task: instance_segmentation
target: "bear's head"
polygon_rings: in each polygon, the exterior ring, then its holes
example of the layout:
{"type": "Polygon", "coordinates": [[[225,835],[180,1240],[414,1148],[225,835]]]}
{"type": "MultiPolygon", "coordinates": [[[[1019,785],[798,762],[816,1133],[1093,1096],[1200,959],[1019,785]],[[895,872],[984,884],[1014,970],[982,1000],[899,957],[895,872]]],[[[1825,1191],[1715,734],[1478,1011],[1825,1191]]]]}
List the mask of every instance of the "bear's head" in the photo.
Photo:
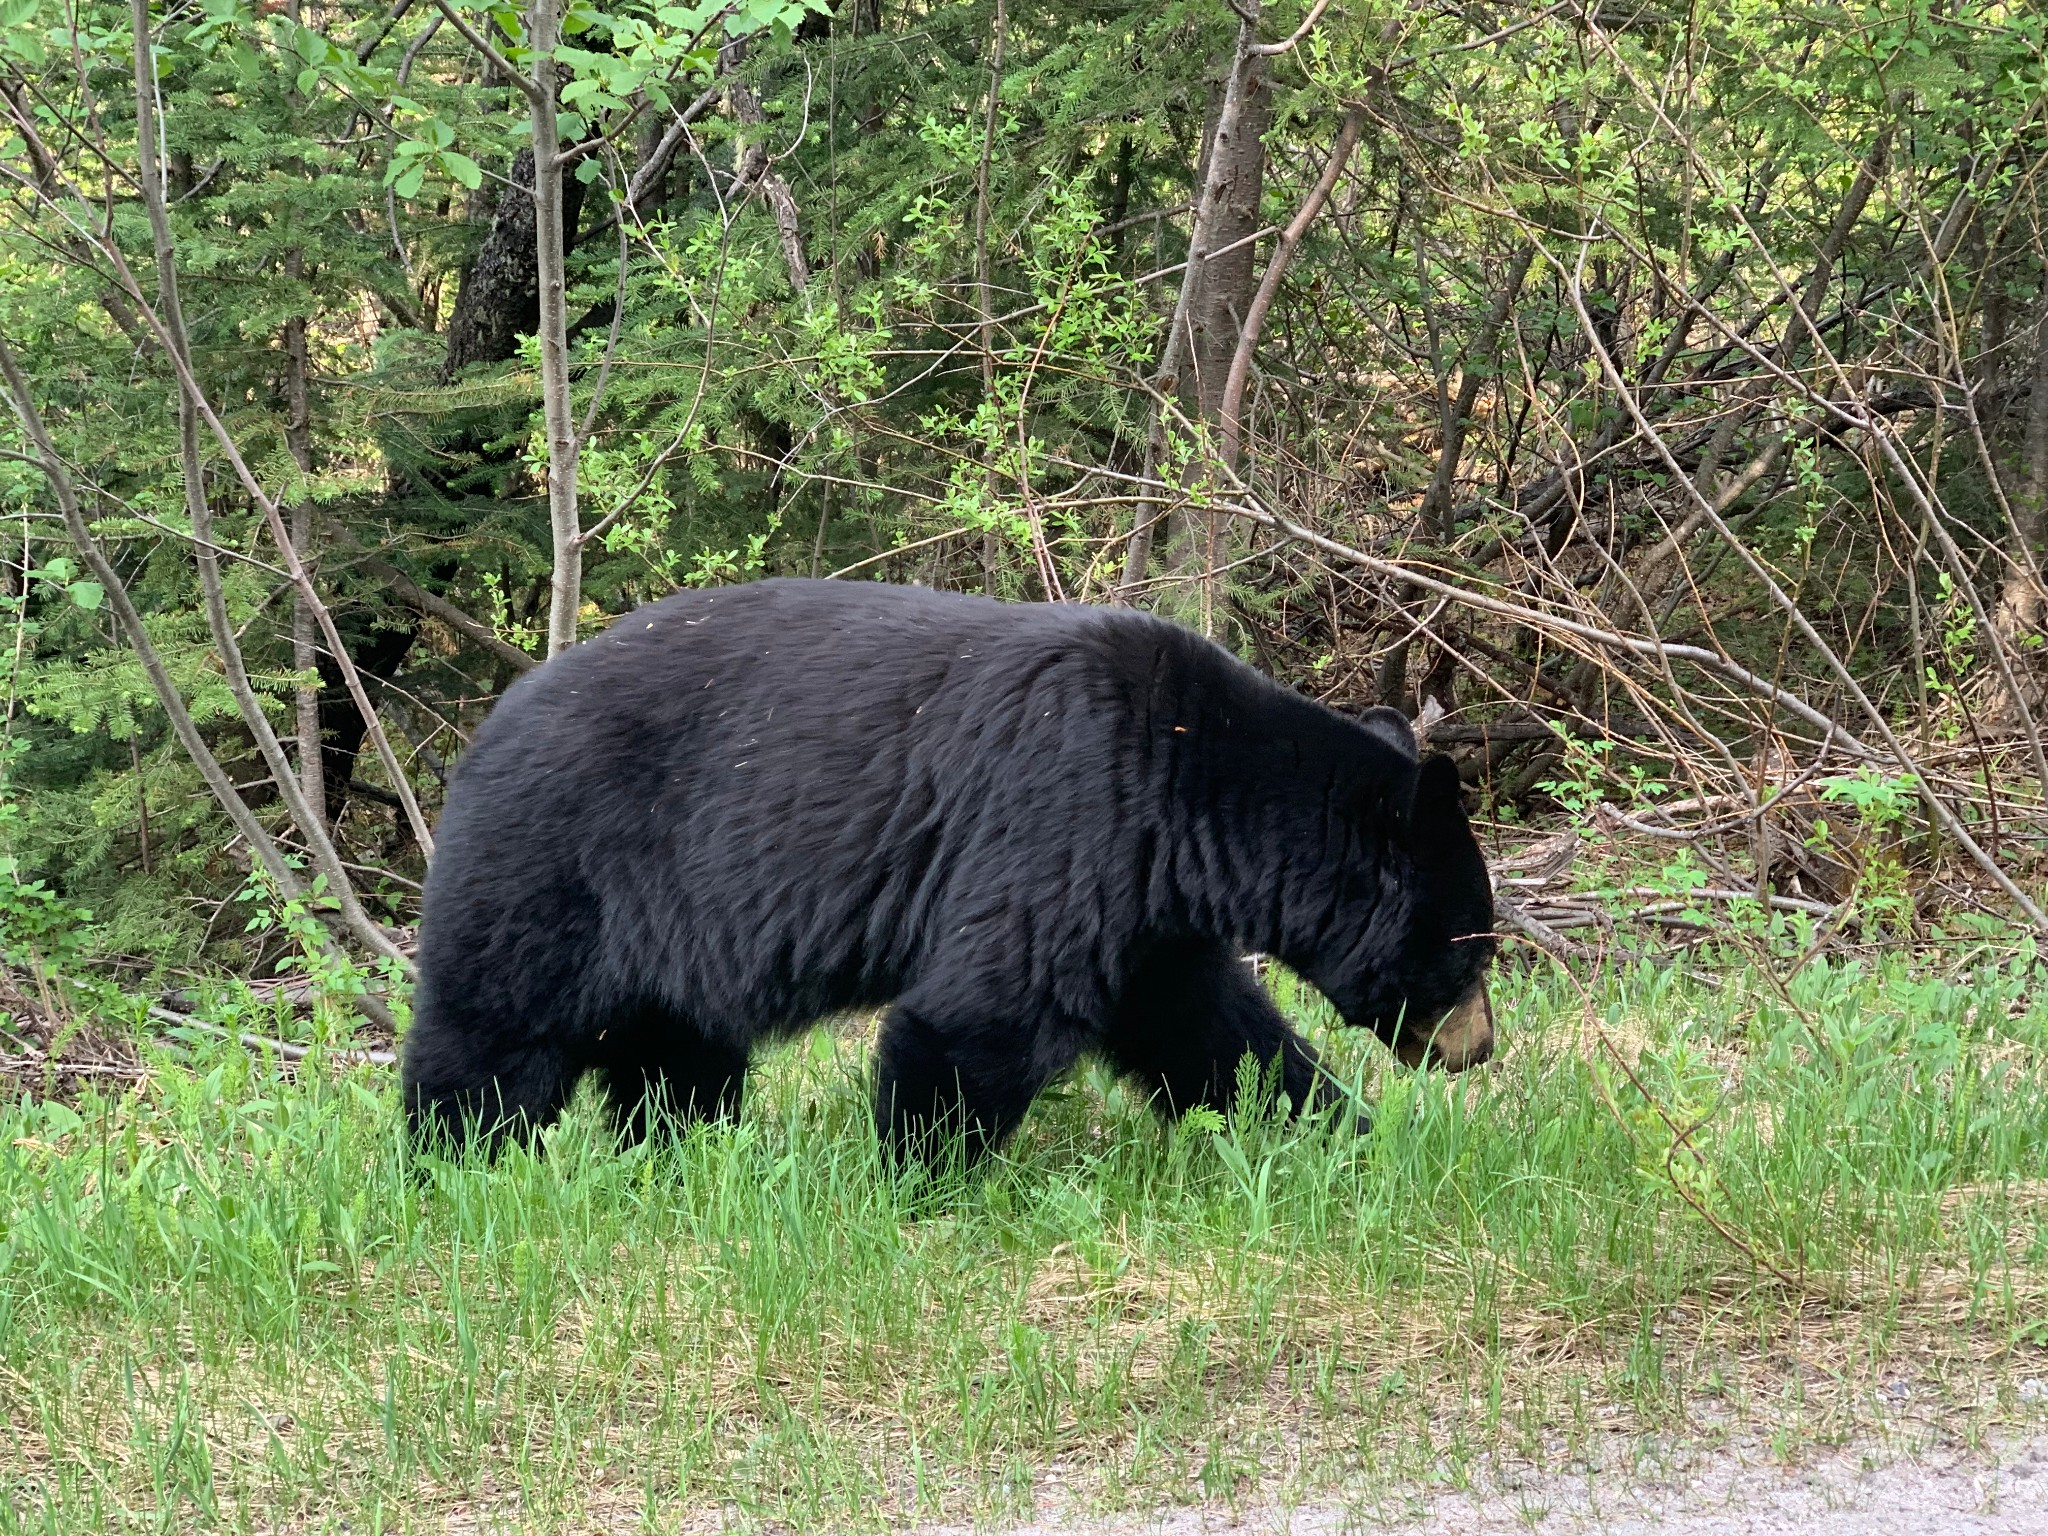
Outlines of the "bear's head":
{"type": "Polygon", "coordinates": [[[1294,966],[1322,991],[1349,1024],[1374,1030],[1408,1066],[1434,1064],[1455,1071],[1486,1062],[1494,1048],[1494,1023],[1485,981],[1496,948],[1492,888],[1484,857],[1463,808],[1460,780],[1454,762],[1440,755],[1419,761],[1407,722],[1394,711],[1374,709],[1359,723],[1376,738],[1399,749],[1413,766],[1413,797],[1406,806],[1382,802],[1364,812],[1379,834],[1364,841],[1378,850],[1369,867],[1345,871],[1323,940],[1294,966]]]}

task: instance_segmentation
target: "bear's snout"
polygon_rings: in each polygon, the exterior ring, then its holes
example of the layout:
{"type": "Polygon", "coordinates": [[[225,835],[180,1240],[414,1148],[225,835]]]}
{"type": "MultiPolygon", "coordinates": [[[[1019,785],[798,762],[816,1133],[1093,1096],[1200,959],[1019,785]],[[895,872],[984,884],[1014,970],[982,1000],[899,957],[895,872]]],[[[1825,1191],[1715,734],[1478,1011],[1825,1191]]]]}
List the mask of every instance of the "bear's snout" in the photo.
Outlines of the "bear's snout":
{"type": "Polygon", "coordinates": [[[1432,1030],[1417,1032],[1403,1031],[1395,1047],[1397,1058],[1410,1067],[1436,1065],[1454,1073],[1486,1063],[1493,1053],[1495,1034],[1490,999],[1482,981],[1464,1001],[1450,1009],[1432,1030]]]}

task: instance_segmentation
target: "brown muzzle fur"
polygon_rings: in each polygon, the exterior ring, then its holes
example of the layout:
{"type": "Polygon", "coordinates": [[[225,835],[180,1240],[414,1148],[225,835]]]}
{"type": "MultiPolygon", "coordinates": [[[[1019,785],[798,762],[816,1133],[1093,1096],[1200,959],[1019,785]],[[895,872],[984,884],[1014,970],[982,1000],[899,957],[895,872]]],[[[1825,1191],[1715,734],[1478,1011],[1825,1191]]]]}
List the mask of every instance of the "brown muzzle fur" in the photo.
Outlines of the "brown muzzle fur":
{"type": "Polygon", "coordinates": [[[1398,1059],[1408,1066],[1436,1065],[1455,1072],[1484,1063],[1492,1054],[1494,1043],[1494,1024],[1488,993],[1483,981],[1466,1000],[1452,1008],[1433,1028],[1419,1033],[1404,1029],[1394,1048],[1398,1059]]]}

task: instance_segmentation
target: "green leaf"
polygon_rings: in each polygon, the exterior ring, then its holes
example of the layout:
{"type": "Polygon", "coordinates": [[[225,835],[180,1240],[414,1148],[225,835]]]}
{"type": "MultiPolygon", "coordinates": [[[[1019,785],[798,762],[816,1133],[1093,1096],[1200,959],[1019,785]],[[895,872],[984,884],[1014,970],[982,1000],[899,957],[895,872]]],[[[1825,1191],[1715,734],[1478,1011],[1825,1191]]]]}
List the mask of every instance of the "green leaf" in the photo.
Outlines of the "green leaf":
{"type": "Polygon", "coordinates": [[[585,185],[589,185],[598,178],[602,171],[602,163],[595,155],[584,157],[576,167],[575,174],[578,181],[585,185]]]}
{"type": "Polygon", "coordinates": [[[397,195],[404,198],[410,198],[417,194],[424,181],[424,167],[417,163],[397,177],[393,185],[397,195]]]}
{"type": "Polygon", "coordinates": [[[98,609],[104,601],[105,591],[99,582],[88,580],[83,580],[71,583],[67,590],[73,604],[78,608],[89,611],[98,609]]]}
{"type": "Polygon", "coordinates": [[[39,0],[0,0],[0,39],[4,39],[4,52],[34,65],[42,64],[46,57],[40,33],[34,26],[39,0]]]}
{"type": "Polygon", "coordinates": [[[445,149],[440,156],[442,164],[450,176],[469,190],[477,190],[483,178],[481,168],[473,159],[457,151],[445,149]]]}

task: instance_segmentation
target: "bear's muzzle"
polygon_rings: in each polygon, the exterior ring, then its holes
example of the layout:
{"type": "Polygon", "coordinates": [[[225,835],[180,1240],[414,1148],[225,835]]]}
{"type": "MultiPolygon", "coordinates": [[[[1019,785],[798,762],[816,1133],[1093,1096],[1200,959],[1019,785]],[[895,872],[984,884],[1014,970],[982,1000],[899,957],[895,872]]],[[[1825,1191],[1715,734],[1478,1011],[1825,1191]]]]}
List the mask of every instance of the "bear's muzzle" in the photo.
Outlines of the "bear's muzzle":
{"type": "Polygon", "coordinates": [[[1451,1008],[1432,1029],[1416,1033],[1404,1028],[1394,1047],[1398,1060],[1411,1067],[1436,1065],[1454,1073],[1483,1063],[1491,1057],[1494,1045],[1494,1022],[1487,990],[1483,980],[1464,1001],[1451,1008]]]}

